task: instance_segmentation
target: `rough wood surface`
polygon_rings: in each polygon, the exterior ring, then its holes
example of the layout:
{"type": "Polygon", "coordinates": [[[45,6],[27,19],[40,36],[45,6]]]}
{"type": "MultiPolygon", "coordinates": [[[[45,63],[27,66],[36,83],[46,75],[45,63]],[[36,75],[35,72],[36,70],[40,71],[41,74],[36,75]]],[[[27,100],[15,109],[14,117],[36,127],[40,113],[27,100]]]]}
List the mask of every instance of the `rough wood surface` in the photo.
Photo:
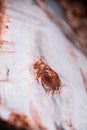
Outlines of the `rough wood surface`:
{"type": "Polygon", "coordinates": [[[19,130],[17,129],[24,130],[87,130],[87,77],[86,79],[87,71],[87,58],[71,43],[77,40],[74,41],[67,38],[64,31],[64,30],[68,29],[66,33],[71,35],[74,39],[74,35],[70,28],[59,18],[57,18],[55,23],[55,15],[53,11],[52,13],[49,6],[49,8],[39,1],[35,2],[32,0],[8,0],[7,2],[6,15],[9,17],[8,30],[3,36],[4,42],[0,48],[0,119],[1,124],[0,129],[3,130],[3,123],[5,128],[9,125],[8,129],[19,130]],[[50,90],[56,89],[56,85],[61,87],[60,92],[54,93],[50,90]],[[59,78],[62,84],[58,84],[58,76],[59,78]],[[49,93],[45,92],[46,88],[49,88],[49,93]],[[53,86],[49,83],[52,82],[53,86]],[[38,70],[40,66],[40,71],[38,70]],[[38,61],[43,60],[40,62],[38,61]]]}

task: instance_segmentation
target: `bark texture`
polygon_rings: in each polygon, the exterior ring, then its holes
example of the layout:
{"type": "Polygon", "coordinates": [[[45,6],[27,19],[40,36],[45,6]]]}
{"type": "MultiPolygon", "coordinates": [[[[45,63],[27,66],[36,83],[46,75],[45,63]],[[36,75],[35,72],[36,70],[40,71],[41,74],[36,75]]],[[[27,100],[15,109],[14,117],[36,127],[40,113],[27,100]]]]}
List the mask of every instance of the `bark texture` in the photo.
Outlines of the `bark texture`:
{"type": "Polygon", "coordinates": [[[50,6],[48,7],[44,2],[39,0],[35,1],[31,0],[7,0],[8,5],[7,3],[6,14],[9,18],[9,22],[5,21],[5,24],[8,24],[7,32],[3,36],[4,41],[0,49],[0,130],[6,129],[11,130],[9,129],[16,130],[87,130],[87,69],[87,57],[76,48],[72,43],[77,42],[76,37],[71,28],[52,11],[50,6]]]}
{"type": "Polygon", "coordinates": [[[74,31],[74,32],[76,35],[79,42],[79,43],[75,45],[86,54],[87,57],[87,1],[85,0],[55,0],[59,3],[57,4],[60,5],[63,11],[65,16],[66,16],[68,22],[74,31]]]}

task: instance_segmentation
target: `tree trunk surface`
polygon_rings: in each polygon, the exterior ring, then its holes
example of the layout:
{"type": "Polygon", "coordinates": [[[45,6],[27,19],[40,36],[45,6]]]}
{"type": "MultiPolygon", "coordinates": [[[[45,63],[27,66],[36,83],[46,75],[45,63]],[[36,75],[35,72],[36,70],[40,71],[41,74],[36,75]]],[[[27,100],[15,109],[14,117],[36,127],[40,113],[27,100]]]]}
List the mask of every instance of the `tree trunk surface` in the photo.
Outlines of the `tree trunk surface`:
{"type": "Polygon", "coordinates": [[[0,10],[0,17],[2,13],[3,19],[0,23],[0,26],[3,25],[0,32],[0,129],[2,130],[6,129],[13,130],[75,130],[87,130],[87,57],[79,50],[73,45],[78,43],[77,39],[71,28],[51,9],[51,6],[45,5],[44,1],[38,0],[8,0],[4,2],[3,1],[4,15],[2,10],[0,10]]]}

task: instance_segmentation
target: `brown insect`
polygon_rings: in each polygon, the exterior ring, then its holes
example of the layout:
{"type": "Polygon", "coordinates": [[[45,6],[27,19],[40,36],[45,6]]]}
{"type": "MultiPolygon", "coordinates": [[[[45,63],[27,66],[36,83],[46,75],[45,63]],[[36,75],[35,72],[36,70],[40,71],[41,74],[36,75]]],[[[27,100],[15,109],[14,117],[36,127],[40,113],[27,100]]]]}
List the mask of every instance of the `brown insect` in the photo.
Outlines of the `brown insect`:
{"type": "Polygon", "coordinates": [[[41,83],[46,92],[52,92],[52,94],[60,92],[61,86],[61,81],[57,73],[48,65],[41,59],[34,64],[34,68],[36,76],[36,81],[37,79],[38,83],[42,82],[41,83]]]}

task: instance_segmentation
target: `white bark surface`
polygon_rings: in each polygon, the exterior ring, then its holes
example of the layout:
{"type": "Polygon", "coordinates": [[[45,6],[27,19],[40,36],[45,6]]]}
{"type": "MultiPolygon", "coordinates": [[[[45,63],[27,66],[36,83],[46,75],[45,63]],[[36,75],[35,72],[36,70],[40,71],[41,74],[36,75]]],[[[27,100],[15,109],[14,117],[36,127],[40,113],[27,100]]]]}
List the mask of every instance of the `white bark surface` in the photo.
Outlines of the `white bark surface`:
{"type": "Polygon", "coordinates": [[[50,20],[44,11],[30,0],[8,0],[7,14],[9,17],[9,27],[7,31],[4,36],[4,40],[9,42],[4,43],[0,49],[0,97],[1,101],[0,108],[0,117],[4,119],[10,121],[9,117],[12,113],[16,113],[22,115],[26,115],[29,120],[29,124],[36,130],[44,130],[41,128],[39,128],[39,125],[43,126],[44,129],[49,130],[87,130],[87,72],[87,58],[76,48],[73,45],[64,35],[58,26],[50,20]],[[49,66],[60,76],[62,84],[61,92],[53,95],[51,93],[47,95],[42,85],[38,83],[34,76],[32,71],[33,65],[36,61],[40,59],[42,57],[49,66]]]}

